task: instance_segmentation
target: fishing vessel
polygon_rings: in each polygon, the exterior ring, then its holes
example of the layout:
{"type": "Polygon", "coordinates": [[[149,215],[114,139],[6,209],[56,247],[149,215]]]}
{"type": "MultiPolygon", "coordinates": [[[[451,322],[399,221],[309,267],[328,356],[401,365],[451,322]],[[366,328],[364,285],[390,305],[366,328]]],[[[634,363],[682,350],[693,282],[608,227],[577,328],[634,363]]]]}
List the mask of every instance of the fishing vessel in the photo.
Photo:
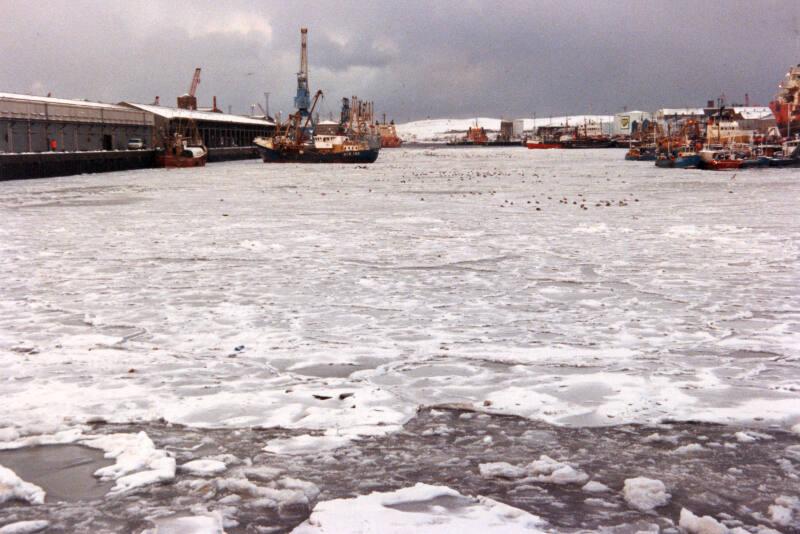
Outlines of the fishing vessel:
{"type": "Polygon", "coordinates": [[[458,138],[453,138],[447,141],[447,145],[486,145],[489,143],[489,139],[484,128],[479,126],[476,119],[476,126],[470,126],[464,137],[458,138]]]}
{"type": "Polygon", "coordinates": [[[352,122],[340,122],[339,127],[332,133],[315,134],[311,118],[318,101],[322,96],[322,91],[318,91],[308,114],[304,119],[300,111],[292,115],[285,125],[279,126],[274,137],[257,137],[253,142],[264,163],[359,163],[363,164],[372,163],[377,160],[381,146],[380,137],[367,126],[358,113],[350,112],[349,99],[342,99],[347,103],[343,108],[342,117],[349,116],[352,122]]]}
{"type": "Polygon", "coordinates": [[[373,103],[361,101],[356,97],[342,99],[342,108],[339,123],[326,124],[317,131],[317,123],[314,119],[314,113],[324,93],[319,89],[311,102],[308,81],[307,28],[301,28],[301,57],[300,70],[297,76],[297,90],[295,100],[296,111],[289,116],[285,123],[276,125],[275,135],[268,137],[257,137],[252,141],[264,163],[373,163],[377,159],[381,146],[381,138],[373,119],[373,103]]]}
{"type": "Polygon", "coordinates": [[[190,119],[183,127],[179,126],[177,131],[172,134],[156,152],[156,163],[157,167],[174,168],[181,168],[205,166],[208,154],[208,150],[198,132],[194,122],[190,119]]]}
{"type": "Polygon", "coordinates": [[[699,152],[700,160],[700,167],[707,170],[734,170],[742,167],[744,160],[728,148],[706,148],[699,152]]]}
{"type": "Polygon", "coordinates": [[[789,137],[794,133],[800,133],[800,63],[798,65],[791,67],[786,76],[779,86],[779,91],[774,100],[770,102],[769,106],[775,116],[778,127],[782,135],[789,137]]]}
{"type": "Polygon", "coordinates": [[[402,146],[402,139],[397,134],[394,120],[387,124],[384,116],[383,123],[376,124],[381,143],[381,148],[396,148],[402,146]]]}
{"type": "Polygon", "coordinates": [[[690,150],[679,150],[672,153],[661,153],[655,160],[656,166],[664,168],[696,168],[700,165],[701,159],[699,154],[690,150]]]}
{"type": "Polygon", "coordinates": [[[528,138],[525,143],[528,149],[559,149],[564,147],[561,141],[562,136],[567,135],[568,129],[562,126],[541,126],[536,129],[534,136],[528,138]]]}

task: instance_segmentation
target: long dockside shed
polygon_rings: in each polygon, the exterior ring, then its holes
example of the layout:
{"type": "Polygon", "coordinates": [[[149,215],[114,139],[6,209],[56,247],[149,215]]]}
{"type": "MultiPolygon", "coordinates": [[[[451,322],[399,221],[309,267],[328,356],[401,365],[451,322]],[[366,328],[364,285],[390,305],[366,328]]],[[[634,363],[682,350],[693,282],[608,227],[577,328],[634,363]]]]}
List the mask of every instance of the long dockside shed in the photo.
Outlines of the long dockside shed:
{"type": "Polygon", "coordinates": [[[126,150],[129,140],[136,138],[142,139],[148,146],[152,146],[155,120],[152,114],[120,105],[7,93],[0,93],[0,152],[7,153],[74,152],[112,150],[126,150]]]}

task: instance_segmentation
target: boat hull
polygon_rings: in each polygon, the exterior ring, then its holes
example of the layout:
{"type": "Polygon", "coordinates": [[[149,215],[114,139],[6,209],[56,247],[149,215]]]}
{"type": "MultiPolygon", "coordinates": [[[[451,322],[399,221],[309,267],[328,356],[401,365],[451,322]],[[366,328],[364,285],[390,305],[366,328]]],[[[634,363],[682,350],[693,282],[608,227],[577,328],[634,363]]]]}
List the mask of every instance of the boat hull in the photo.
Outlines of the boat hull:
{"type": "Polygon", "coordinates": [[[323,152],[316,150],[307,150],[276,149],[268,148],[255,144],[263,162],[268,163],[333,163],[356,164],[366,164],[375,162],[379,154],[379,148],[367,148],[359,150],[336,152],[323,152]]]}
{"type": "Polygon", "coordinates": [[[703,161],[702,168],[708,170],[715,170],[719,171],[724,170],[734,170],[742,168],[744,162],[743,160],[730,159],[726,160],[719,160],[703,161]]]}
{"type": "Polygon", "coordinates": [[[402,144],[402,139],[398,137],[387,137],[381,136],[381,148],[399,148],[402,144]]]}
{"type": "Polygon", "coordinates": [[[680,156],[673,158],[662,158],[656,159],[655,163],[657,167],[666,168],[698,168],[701,162],[701,159],[699,155],[693,155],[689,156],[680,156]]]}
{"type": "Polygon", "coordinates": [[[554,143],[532,142],[528,142],[526,145],[528,149],[559,149],[564,147],[561,143],[554,143]]]}
{"type": "Polygon", "coordinates": [[[189,157],[167,153],[168,154],[158,154],[156,157],[156,164],[158,167],[171,168],[181,168],[200,167],[205,166],[207,158],[207,154],[200,157],[189,157]]]}

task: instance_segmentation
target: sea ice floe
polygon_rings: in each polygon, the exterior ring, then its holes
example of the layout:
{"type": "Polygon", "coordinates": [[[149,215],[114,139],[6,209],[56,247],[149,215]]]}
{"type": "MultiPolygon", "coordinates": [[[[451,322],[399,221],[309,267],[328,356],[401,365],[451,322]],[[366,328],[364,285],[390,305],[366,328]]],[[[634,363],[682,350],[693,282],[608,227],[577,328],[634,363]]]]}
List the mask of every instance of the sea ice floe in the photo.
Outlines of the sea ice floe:
{"type": "Polygon", "coordinates": [[[176,464],[175,459],[168,456],[164,450],[158,449],[144,431],[137,434],[118,433],[99,436],[79,441],[84,445],[105,451],[105,457],[115,459],[115,463],[109,466],[98,469],[94,474],[102,479],[115,480],[116,484],[111,488],[111,493],[119,493],[155,483],[170,481],[175,478],[176,464]]]}
{"type": "Polygon", "coordinates": [[[697,443],[690,444],[684,445],[677,448],[672,451],[673,454],[688,454],[701,452],[709,450],[702,445],[697,443]]]}
{"type": "Polygon", "coordinates": [[[730,530],[726,526],[719,522],[711,516],[706,516],[698,517],[686,508],[682,508],[680,513],[679,526],[690,534],[729,534],[730,530]]]}
{"type": "Polygon", "coordinates": [[[306,434],[284,438],[278,438],[269,440],[262,450],[275,454],[288,454],[292,455],[313,454],[324,452],[347,446],[354,438],[352,437],[335,435],[335,432],[327,432],[323,435],[312,435],[306,434]]]}
{"type": "Polygon", "coordinates": [[[624,481],[623,495],[627,503],[632,507],[642,511],[648,511],[658,507],[666,505],[669,501],[671,496],[666,490],[666,487],[662,481],[643,477],[629,478],[624,481]]]}
{"type": "Polygon", "coordinates": [[[178,470],[197,476],[212,476],[225,471],[227,467],[225,463],[221,461],[209,459],[199,459],[197,460],[193,460],[180,465],[178,470]]]}
{"type": "Polygon", "coordinates": [[[13,500],[18,500],[27,502],[30,504],[43,504],[45,499],[45,491],[37,485],[24,481],[13,471],[0,465],[0,504],[13,500]]]}
{"type": "Polygon", "coordinates": [[[28,520],[24,521],[19,521],[7,524],[0,527],[0,534],[32,534],[43,531],[50,526],[50,522],[46,520],[28,520]]]}
{"type": "Polygon", "coordinates": [[[609,492],[610,488],[604,484],[593,480],[586,483],[581,489],[586,492],[593,493],[609,492]]]}
{"type": "Polygon", "coordinates": [[[587,481],[589,477],[586,473],[567,464],[555,460],[546,455],[541,455],[539,459],[535,460],[528,464],[527,469],[533,478],[541,482],[549,482],[557,484],[582,484],[587,481]]]}
{"type": "Polygon", "coordinates": [[[771,519],[774,523],[783,527],[792,527],[800,530],[800,498],[792,496],[782,495],[775,499],[774,504],[769,506],[768,510],[771,519]]]}
{"type": "Polygon", "coordinates": [[[471,532],[506,534],[521,533],[532,534],[545,532],[547,525],[541,518],[485,497],[467,497],[447,487],[419,483],[414,486],[384,493],[378,492],[347,499],[338,499],[318,503],[308,520],[293,530],[293,534],[325,534],[330,533],[369,534],[379,532],[383,534],[403,534],[411,532],[418,534],[460,534],[471,532]]]}
{"type": "Polygon", "coordinates": [[[154,520],[155,526],[142,532],[142,534],[224,534],[222,514],[217,513],[209,513],[206,515],[182,516],[167,517],[154,520]]]}
{"type": "Polygon", "coordinates": [[[501,478],[512,479],[525,477],[527,473],[526,469],[522,467],[512,465],[506,462],[495,462],[491,463],[484,463],[479,465],[479,471],[482,477],[489,478],[501,478]]]}

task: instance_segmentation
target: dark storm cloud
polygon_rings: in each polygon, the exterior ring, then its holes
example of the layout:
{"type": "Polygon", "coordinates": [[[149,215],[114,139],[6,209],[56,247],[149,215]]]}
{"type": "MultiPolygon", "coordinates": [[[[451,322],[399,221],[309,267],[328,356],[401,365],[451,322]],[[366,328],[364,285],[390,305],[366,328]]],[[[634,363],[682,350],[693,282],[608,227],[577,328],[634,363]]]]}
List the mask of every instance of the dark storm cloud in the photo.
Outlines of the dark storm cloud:
{"type": "Polygon", "coordinates": [[[126,100],[149,102],[158,94],[166,104],[187,90],[195,65],[204,68],[198,98],[207,105],[215,94],[223,106],[244,113],[269,90],[272,111],[290,109],[298,63],[299,26],[309,26],[311,89],[322,88],[328,96],[323,110],[332,111],[339,97],[354,94],[375,100],[378,108],[401,120],[447,116],[521,116],[572,113],[611,113],[623,108],[701,105],[723,93],[740,102],[748,92],[753,102],[767,103],[789,65],[800,62],[800,2],[789,0],[733,2],[571,2],[566,0],[533,2],[384,2],[276,3],[241,0],[230,2],[48,2],[44,7],[9,1],[0,24],[0,91],[34,92],[111,101],[126,100]]]}

